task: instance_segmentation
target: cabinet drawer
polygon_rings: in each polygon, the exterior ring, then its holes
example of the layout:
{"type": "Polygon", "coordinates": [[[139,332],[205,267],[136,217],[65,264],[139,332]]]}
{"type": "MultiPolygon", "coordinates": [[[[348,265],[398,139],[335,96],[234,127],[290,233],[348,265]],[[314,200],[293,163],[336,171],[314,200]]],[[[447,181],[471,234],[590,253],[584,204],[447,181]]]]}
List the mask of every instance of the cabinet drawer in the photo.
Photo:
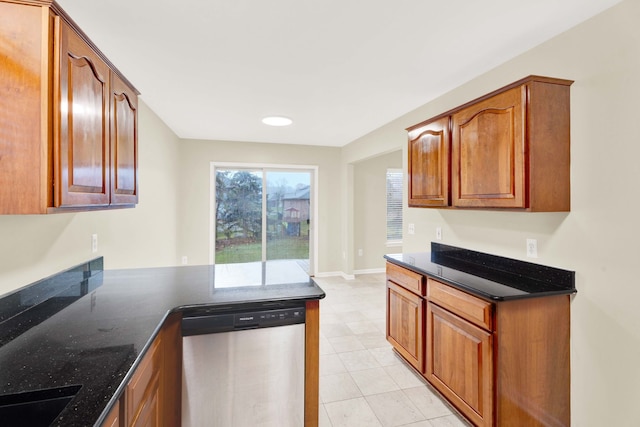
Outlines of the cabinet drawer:
{"type": "Polygon", "coordinates": [[[492,311],[493,304],[437,281],[429,278],[427,288],[427,299],[456,314],[474,324],[492,332],[493,328],[492,311]]]}
{"type": "Polygon", "coordinates": [[[145,397],[150,385],[154,385],[154,381],[157,381],[157,375],[161,370],[161,341],[159,335],[148,350],[127,386],[125,397],[126,401],[127,419],[132,420],[136,417],[144,402],[145,397]]]}
{"type": "Polygon", "coordinates": [[[391,263],[387,262],[386,269],[387,280],[393,281],[395,283],[416,294],[423,296],[425,295],[426,289],[424,276],[391,263]]]}

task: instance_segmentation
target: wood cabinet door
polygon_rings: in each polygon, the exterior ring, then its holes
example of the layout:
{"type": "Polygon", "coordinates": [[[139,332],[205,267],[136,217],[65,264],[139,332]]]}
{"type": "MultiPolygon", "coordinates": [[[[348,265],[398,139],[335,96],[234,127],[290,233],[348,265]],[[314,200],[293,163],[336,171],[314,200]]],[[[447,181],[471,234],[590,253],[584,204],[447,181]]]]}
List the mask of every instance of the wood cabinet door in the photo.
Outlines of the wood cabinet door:
{"type": "Polygon", "coordinates": [[[103,427],[120,427],[121,425],[120,407],[120,403],[118,400],[104,420],[101,425],[103,427]]]}
{"type": "Polygon", "coordinates": [[[126,85],[116,74],[111,72],[111,89],[110,104],[111,110],[111,205],[135,204],[138,200],[137,153],[137,107],[137,96],[133,89],[126,85]]]}
{"type": "Polygon", "coordinates": [[[452,205],[460,207],[518,208],[526,208],[525,125],[525,86],[520,86],[474,104],[455,113],[452,118],[452,205]]]}
{"type": "Polygon", "coordinates": [[[408,205],[416,207],[441,207],[450,205],[449,166],[449,152],[450,142],[449,117],[447,116],[409,131],[408,162],[409,173],[408,188],[408,205]]]}
{"type": "Polygon", "coordinates": [[[412,293],[390,281],[387,281],[387,339],[404,358],[421,372],[424,372],[424,299],[421,297],[412,293]]]}
{"type": "Polygon", "coordinates": [[[110,197],[109,170],[109,68],[89,45],[67,24],[58,17],[56,21],[56,37],[59,42],[56,88],[54,100],[54,158],[56,173],[54,196],[55,207],[65,207],[99,205],[108,205],[110,197]]]}
{"type": "Polygon", "coordinates": [[[154,377],[154,378],[147,391],[145,399],[142,403],[142,407],[137,415],[130,425],[134,427],[156,427],[165,425],[161,412],[162,412],[162,408],[160,404],[160,387],[159,374],[154,377]]]}
{"type": "Polygon", "coordinates": [[[429,301],[427,307],[427,323],[426,346],[427,350],[426,378],[469,419],[477,426],[492,426],[493,420],[493,368],[492,335],[429,301]]]}

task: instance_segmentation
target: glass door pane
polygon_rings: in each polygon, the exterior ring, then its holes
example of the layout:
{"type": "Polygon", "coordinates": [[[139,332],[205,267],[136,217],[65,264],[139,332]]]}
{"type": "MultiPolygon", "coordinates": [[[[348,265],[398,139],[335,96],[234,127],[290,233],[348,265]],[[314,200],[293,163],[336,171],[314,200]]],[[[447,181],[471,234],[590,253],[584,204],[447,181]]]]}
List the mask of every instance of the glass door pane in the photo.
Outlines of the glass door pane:
{"type": "Polygon", "coordinates": [[[280,280],[290,280],[303,281],[309,272],[310,223],[311,201],[311,173],[306,171],[266,170],[267,206],[266,254],[267,268],[267,283],[274,283],[280,280]],[[282,278],[280,272],[287,275],[282,278]]]}
{"type": "Polygon", "coordinates": [[[263,184],[262,171],[216,169],[216,202],[215,209],[216,221],[215,264],[223,264],[257,262],[261,262],[263,257],[262,252],[262,190],[263,184]]]}

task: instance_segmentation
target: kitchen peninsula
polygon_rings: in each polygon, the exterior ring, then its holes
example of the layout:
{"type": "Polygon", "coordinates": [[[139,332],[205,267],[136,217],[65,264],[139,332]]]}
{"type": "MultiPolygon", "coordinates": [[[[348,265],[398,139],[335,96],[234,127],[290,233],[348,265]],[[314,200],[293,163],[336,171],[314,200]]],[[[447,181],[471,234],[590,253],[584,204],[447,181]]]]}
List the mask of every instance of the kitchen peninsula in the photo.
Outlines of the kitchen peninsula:
{"type": "Polygon", "coordinates": [[[317,423],[318,395],[319,300],[326,294],[312,281],[278,284],[263,284],[229,287],[216,287],[215,266],[190,266],[103,271],[102,257],[33,284],[0,298],[0,413],[13,403],[21,402],[26,405],[35,400],[67,400],[50,421],[53,426],[84,425],[124,425],[134,418],[157,415],[170,423],[180,417],[181,345],[180,323],[183,313],[206,309],[212,312],[248,307],[252,308],[300,302],[306,306],[305,335],[305,425],[317,423]]]}

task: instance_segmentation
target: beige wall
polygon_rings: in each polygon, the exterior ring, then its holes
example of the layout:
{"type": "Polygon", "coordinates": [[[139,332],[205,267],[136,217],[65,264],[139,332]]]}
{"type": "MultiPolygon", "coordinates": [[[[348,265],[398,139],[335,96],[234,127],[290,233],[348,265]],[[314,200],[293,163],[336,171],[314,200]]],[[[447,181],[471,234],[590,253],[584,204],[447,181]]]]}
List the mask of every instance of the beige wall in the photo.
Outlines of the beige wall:
{"type": "Polygon", "coordinates": [[[139,169],[140,203],[135,209],[129,209],[48,215],[0,216],[0,295],[21,287],[97,256],[105,256],[105,268],[122,268],[172,265],[176,264],[176,196],[177,166],[175,160],[177,156],[177,138],[144,103],[140,101],[139,128],[139,169]],[[98,233],[99,249],[95,254],[91,252],[91,236],[98,233]]]}
{"type": "Polygon", "coordinates": [[[277,165],[301,165],[318,167],[318,217],[316,222],[318,229],[318,243],[319,249],[317,271],[321,273],[341,271],[341,259],[339,254],[340,234],[340,148],[327,147],[216,141],[182,140],[180,147],[179,167],[181,171],[179,205],[180,236],[178,246],[180,256],[187,256],[190,264],[209,264],[210,163],[216,162],[244,164],[277,165]]]}
{"type": "Polygon", "coordinates": [[[576,80],[571,89],[572,183],[572,209],[570,213],[520,213],[415,209],[405,208],[404,223],[415,223],[416,234],[404,238],[404,251],[426,250],[430,241],[435,240],[435,227],[442,226],[444,243],[526,260],[525,238],[538,238],[539,263],[575,270],[578,293],[572,303],[572,425],[581,427],[630,426],[638,424],[635,408],[640,399],[640,313],[638,309],[640,290],[636,276],[639,250],[636,244],[640,239],[640,199],[638,195],[640,146],[636,130],[639,114],[640,87],[637,83],[640,72],[640,1],[628,0],[615,7],[516,58],[357,141],[358,146],[374,145],[392,141],[404,148],[407,140],[404,128],[530,74],[539,74],[576,80]]]}
{"type": "Polygon", "coordinates": [[[386,242],[386,172],[388,168],[402,169],[403,150],[397,151],[365,160],[354,164],[354,223],[353,227],[354,249],[354,274],[374,270],[383,271],[385,264],[383,255],[391,252],[395,253],[402,252],[402,246],[387,247],[386,242]],[[362,256],[358,251],[362,248],[362,256]]]}

